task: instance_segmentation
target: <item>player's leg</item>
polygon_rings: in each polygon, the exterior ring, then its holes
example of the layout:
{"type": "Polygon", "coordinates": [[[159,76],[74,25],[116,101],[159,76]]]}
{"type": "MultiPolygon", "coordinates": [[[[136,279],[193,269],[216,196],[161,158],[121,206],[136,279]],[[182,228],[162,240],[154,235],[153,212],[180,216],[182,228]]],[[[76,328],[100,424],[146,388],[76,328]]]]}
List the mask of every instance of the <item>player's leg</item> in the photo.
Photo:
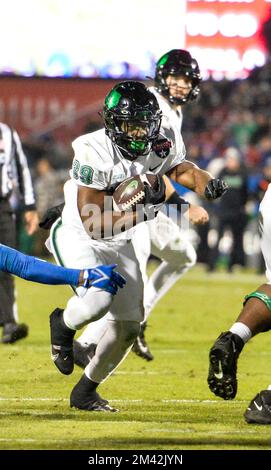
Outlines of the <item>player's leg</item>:
{"type": "Polygon", "coordinates": [[[98,320],[87,325],[79,337],[75,340],[73,342],[74,363],[80,367],[85,368],[88,364],[94,355],[96,350],[97,345],[101,338],[104,334],[106,330],[108,325],[107,321],[108,317],[108,313],[98,320]]]}
{"type": "Polygon", "coordinates": [[[97,389],[100,384],[107,379],[116,368],[124,359],[130,350],[135,338],[138,334],[140,325],[139,321],[118,321],[107,319],[107,329],[97,345],[94,356],[85,369],[84,373],[80,380],[75,386],[72,391],[70,399],[71,406],[90,411],[117,411],[109,406],[107,401],[102,399],[97,393],[97,389]]]}
{"type": "Polygon", "coordinates": [[[169,291],[176,282],[186,274],[186,272],[194,266],[196,262],[196,254],[195,250],[190,242],[178,236],[170,242],[162,249],[160,249],[156,246],[152,246],[152,254],[163,260],[155,271],[151,275],[146,286],[144,298],[146,314],[146,319],[148,318],[151,312],[160,299],[169,291]]]}
{"type": "MultiPolygon", "coordinates": [[[[82,298],[76,295],[69,300],[65,309],[55,309],[50,316],[52,355],[55,364],[62,373],[69,374],[73,371],[73,339],[76,331],[92,321],[95,321],[102,317],[108,310],[111,304],[113,297],[111,294],[95,287],[90,287],[82,298]]],[[[88,236],[77,231],[67,227],[60,222],[56,222],[52,228],[50,240],[52,251],[59,265],[81,269],[83,265],[94,267],[100,264],[111,264],[103,251],[94,246],[88,236]]],[[[75,290],[78,294],[81,288],[80,287],[75,290]]]]}
{"type": "MultiPolygon", "coordinates": [[[[12,343],[27,336],[28,332],[28,328],[26,324],[17,324],[17,308],[15,296],[15,288],[13,276],[7,273],[0,271],[0,296],[1,300],[0,309],[0,322],[3,326],[2,343],[12,343]]],[[[12,211],[9,205],[6,201],[1,202],[0,215],[0,242],[13,248],[15,248],[16,242],[15,224],[12,211]]]]}
{"type": "MultiPolygon", "coordinates": [[[[148,283],[147,266],[148,261],[151,253],[151,244],[150,227],[153,221],[148,222],[144,223],[138,225],[133,236],[133,243],[135,250],[136,256],[139,262],[141,272],[144,284],[144,307],[145,305],[145,290],[148,283]]],[[[144,359],[150,362],[154,358],[146,341],[145,336],[145,332],[147,324],[145,320],[141,324],[139,334],[136,339],[133,345],[132,350],[135,354],[144,359]]]]}
{"type": "Polygon", "coordinates": [[[139,356],[149,361],[154,358],[147,343],[145,336],[146,320],[157,303],[168,291],[196,262],[196,253],[191,243],[184,238],[184,234],[173,220],[161,212],[159,212],[158,216],[152,221],[146,224],[141,224],[148,228],[148,233],[143,236],[138,232],[135,246],[138,259],[139,259],[144,281],[144,296],[145,318],[144,322],[141,326],[140,333],[133,347],[133,351],[139,356]],[[149,279],[147,276],[146,267],[150,252],[162,261],[149,279]],[[151,243],[146,254],[146,244],[147,236],[151,243]]]}
{"type": "Polygon", "coordinates": [[[242,266],[246,265],[245,264],[245,256],[243,243],[243,239],[244,231],[246,223],[246,218],[245,214],[240,213],[238,218],[235,216],[229,221],[229,225],[232,232],[233,240],[228,269],[230,272],[235,264],[242,266]]]}
{"type": "MultiPolygon", "coordinates": [[[[108,318],[110,318],[110,314],[106,314],[102,318],[87,325],[80,336],[74,341],[73,352],[74,350],[74,362],[80,367],[85,368],[95,353],[96,347],[98,343],[106,331],[108,324],[108,318]]],[[[148,225],[147,223],[138,224],[133,237],[133,244],[140,267],[141,274],[145,284],[148,280],[147,275],[147,262],[150,255],[150,239],[148,225]]],[[[140,336],[133,346],[133,351],[142,357],[142,353],[148,361],[152,356],[146,345],[142,344],[142,337],[140,336]],[[140,348],[138,348],[138,340],[140,343],[140,348]]],[[[142,323],[141,332],[144,331],[145,325],[146,324],[142,323]]]]}
{"type": "Polygon", "coordinates": [[[145,335],[146,321],[154,307],[158,302],[170,289],[196,262],[196,253],[191,243],[185,239],[184,234],[176,224],[168,217],[164,213],[159,213],[156,219],[149,224],[149,228],[151,243],[151,253],[161,260],[160,264],[144,284],[144,296],[145,320],[141,327],[140,333],[133,347],[133,351],[141,357],[147,360],[153,359],[153,356],[147,343],[145,335]]]}
{"type": "Polygon", "coordinates": [[[271,189],[268,190],[260,206],[261,230],[262,234],[261,239],[261,247],[266,266],[266,274],[268,282],[260,286],[253,292],[249,294],[245,297],[244,305],[236,321],[229,330],[218,337],[210,351],[210,360],[208,380],[209,387],[213,393],[225,399],[233,399],[237,392],[237,363],[239,355],[242,350],[244,345],[253,336],[261,332],[267,331],[271,329],[271,258],[270,250],[271,238],[271,214],[269,209],[271,194],[271,189]]]}
{"type": "Polygon", "coordinates": [[[147,319],[156,304],[185,273],[195,265],[196,261],[196,253],[191,243],[187,238],[188,234],[179,228],[177,224],[163,213],[160,213],[150,226],[151,248],[151,253],[163,261],[154,272],[153,272],[145,286],[144,295],[145,319],[147,319]]]}
{"type": "Polygon", "coordinates": [[[126,278],[127,284],[116,296],[111,306],[110,313],[107,317],[107,327],[98,344],[94,356],[85,370],[83,375],[72,391],[71,396],[71,406],[90,411],[114,411],[105,400],[101,399],[96,390],[100,383],[104,382],[127,355],[139,331],[140,325],[144,315],[143,302],[143,284],[138,262],[136,258],[132,244],[130,243],[125,246],[118,249],[118,268],[126,278]]]}
{"type": "Polygon", "coordinates": [[[140,333],[133,347],[133,351],[148,361],[153,359],[153,356],[148,345],[145,335],[145,331],[147,324],[147,320],[149,316],[158,302],[189,269],[194,266],[196,259],[196,253],[192,245],[189,241],[184,240],[181,236],[177,236],[164,247],[161,250],[158,246],[152,245],[152,254],[163,260],[152,274],[145,285],[144,294],[145,316],[145,320],[141,327],[140,333]]]}
{"type": "Polygon", "coordinates": [[[148,361],[152,360],[154,357],[147,342],[145,332],[146,334],[147,320],[156,305],[159,301],[173,286],[196,262],[196,253],[191,243],[177,236],[162,249],[158,246],[152,245],[152,254],[163,260],[152,274],[145,285],[144,292],[145,319],[141,326],[140,333],[135,342],[133,350],[137,355],[148,361]]]}
{"type": "MultiPolygon", "coordinates": [[[[86,366],[93,355],[95,351],[96,346],[106,330],[108,325],[107,320],[109,315],[105,315],[100,319],[86,326],[86,327],[82,333],[74,342],[74,362],[80,367],[86,367],[86,366]]],[[[135,229],[133,237],[133,244],[137,259],[139,263],[144,284],[148,282],[147,271],[147,264],[150,254],[151,249],[149,228],[148,227],[149,223],[141,223],[135,229]]],[[[143,322],[141,329],[141,333],[133,346],[133,351],[142,357],[142,356],[150,361],[153,357],[148,349],[147,345],[144,345],[144,337],[142,342],[142,333],[145,327],[143,322]]]]}
{"type": "MultiPolygon", "coordinates": [[[[136,230],[133,239],[133,243],[144,281],[144,289],[145,321],[153,308],[160,299],[174,284],[179,279],[196,263],[196,254],[192,245],[189,241],[185,240],[178,226],[163,214],[157,217],[153,222],[139,225],[136,230]],[[150,253],[150,238],[152,238],[152,253],[156,256],[163,260],[160,265],[155,271],[148,281],[146,266],[150,253]]],[[[97,344],[99,338],[105,330],[106,320],[104,316],[102,319],[88,326],[78,340],[81,345],[75,344],[75,351],[76,363],[81,367],[93,351],[93,344],[97,344]]],[[[139,356],[149,361],[154,358],[147,344],[145,337],[145,330],[146,324],[144,321],[141,325],[140,333],[133,346],[133,351],[139,356]]]]}

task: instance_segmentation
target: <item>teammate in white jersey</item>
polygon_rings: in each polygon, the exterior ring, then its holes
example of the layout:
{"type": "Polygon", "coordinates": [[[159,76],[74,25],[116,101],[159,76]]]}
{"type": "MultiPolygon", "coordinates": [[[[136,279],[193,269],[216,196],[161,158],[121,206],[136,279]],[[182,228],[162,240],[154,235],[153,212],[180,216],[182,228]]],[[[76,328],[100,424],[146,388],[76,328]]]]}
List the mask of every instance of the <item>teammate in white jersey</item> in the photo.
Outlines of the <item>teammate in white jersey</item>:
{"type": "MultiPolygon", "coordinates": [[[[161,298],[173,285],[178,280],[196,263],[196,252],[185,231],[160,211],[156,219],[139,227],[135,234],[133,241],[145,280],[144,287],[145,321],[132,350],[149,361],[152,357],[144,336],[146,321],[154,307],[161,298]],[[162,261],[148,280],[146,269],[150,253],[154,255],[162,261]],[[146,245],[142,246],[141,240],[145,236],[144,232],[149,231],[151,253],[146,250],[146,245]]],[[[162,125],[176,128],[177,133],[181,133],[182,119],[182,112],[181,107],[186,103],[193,100],[198,96],[201,77],[198,63],[186,50],[174,49],[163,55],[156,64],[155,79],[155,86],[149,89],[156,97],[163,114],[162,125]]],[[[203,208],[190,204],[189,211],[189,220],[193,223],[200,224],[208,222],[208,213],[203,208]]],[[[185,201],[173,190],[168,203],[181,205],[185,201]]],[[[160,153],[164,152],[160,145],[160,153]]]]}
{"type": "MultiPolygon", "coordinates": [[[[270,250],[271,242],[271,184],[270,184],[260,205],[259,212],[259,225],[261,237],[261,250],[265,261],[267,282],[258,287],[255,291],[245,296],[242,310],[236,321],[229,330],[218,337],[210,351],[210,363],[208,379],[208,383],[211,391],[216,395],[225,399],[233,399],[237,392],[237,362],[241,351],[250,338],[262,332],[271,330],[271,254],[270,250]]],[[[269,385],[269,389],[261,391],[252,400],[245,413],[245,418],[248,423],[267,424],[271,424],[271,390],[269,385]]]]}
{"type": "MultiPolygon", "coordinates": [[[[182,230],[175,222],[160,210],[158,214],[154,220],[138,226],[133,235],[133,242],[144,280],[144,298],[145,316],[144,321],[141,325],[141,329],[132,349],[139,356],[147,360],[152,360],[153,356],[146,342],[145,335],[146,321],[155,305],[184,274],[196,264],[196,252],[188,237],[187,231],[182,230]],[[154,255],[162,261],[150,277],[147,276],[147,264],[150,254],[154,255]]],[[[201,80],[200,70],[197,62],[188,51],[176,49],[165,53],[157,62],[155,74],[155,86],[148,89],[155,95],[163,115],[162,126],[175,129],[181,140],[182,112],[181,107],[186,103],[195,100],[199,93],[199,87],[201,80]]],[[[96,344],[106,328],[106,317],[104,317],[94,324],[90,324],[74,344],[75,361],[77,365],[83,367],[95,349],[96,344]]],[[[206,223],[208,219],[208,214],[205,209],[188,203],[178,195],[172,185],[171,192],[168,203],[177,205],[180,211],[184,211],[184,206],[186,202],[190,222],[198,224],[206,223]]],[[[155,152],[162,159],[166,159],[169,151],[167,139],[160,139],[154,146],[155,152]]],[[[151,168],[158,165],[154,164],[151,168]]]]}
{"type": "Polygon", "coordinates": [[[141,215],[147,216],[151,205],[153,214],[158,210],[165,198],[163,178],[165,174],[208,199],[215,199],[225,193],[226,187],[223,181],[215,179],[208,173],[200,169],[195,165],[185,160],[185,151],[183,143],[174,130],[169,128],[161,128],[161,113],[156,98],[141,82],[128,81],[116,85],[106,97],[103,113],[105,129],[79,137],[73,143],[75,155],[70,179],[65,185],[65,205],[62,215],[62,221],[58,220],[51,229],[51,245],[57,261],[66,267],[79,268],[88,265],[117,264],[119,272],[126,278],[127,284],[113,299],[110,294],[91,287],[84,297],[75,296],[70,299],[65,309],[56,309],[50,316],[52,357],[58,369],[66,375],[73,372],[73,340],[75,332],[87,324],[99,319],[109,311],[106,330],[98,343],[94,357],[87,366],[83,375],[72,391],[70,401],[71,406],[90,411],[116,411],[96,393],[97,386],[108,377],[128,353],[137,335],[144,315],[143,300],[143,285],[142,276],[133,245],[128,238],[133,235],[126,229],[140,222],[137,212],[112,212],[112,202],[110,196],[115,185],[132,176],[152,172],[158,175],[158,186],[156,190],[145,185],[145,200],[141,215]],[[162,159],[151,149],[161,137],[169,142],[169,151],[166,159],[162,159]],[[109,231],[110,223],[113,227],[113,233],[109,231]]]}

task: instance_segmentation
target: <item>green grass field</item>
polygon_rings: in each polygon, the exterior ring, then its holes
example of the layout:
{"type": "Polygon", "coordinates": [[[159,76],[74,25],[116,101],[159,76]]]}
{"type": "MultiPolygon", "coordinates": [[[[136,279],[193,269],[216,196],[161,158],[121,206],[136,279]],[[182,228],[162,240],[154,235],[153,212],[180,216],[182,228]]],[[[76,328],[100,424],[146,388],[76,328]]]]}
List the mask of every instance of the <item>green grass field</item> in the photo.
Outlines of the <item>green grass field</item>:
{"type": "Polygon", "coordinates": [[[209,348],[220,332],[226,329],[232,324],[240,310],[242,298],[262,283],[264,278],[251,274],[237,274],[230,276],[224,273],[206,275],[199,266],[186,275],[159,304],[150,319],[147,335],[155,357],[154,361],[147,363],[131,353],[111,378],[100,387],[101,394],[120,409],[121,413],[93,413],[70,409],[69,404],[70,391],[81,375],[81,370],[77,368],[72,375],[67,377],[60,374],[50,360],[48,315],[55,306],[63,306],[70,295],[70,288],[41,286],[17,280],[20,319],[30,325],[30,337],[11,346],[1,345],[0,438],[0,449],[86,449],[90,450],[115,449],[150,450],[173,449],[271,449],[271,427],[247,425],[242,417],[248,403],[255,393],[271,383],[270,363],[271,349],[269,332],[258,336],[249,343],[243,352],[239,364],[239,390],[235,401],[226,402],[213,396],[209,390],[206,382],[209,348]]]}

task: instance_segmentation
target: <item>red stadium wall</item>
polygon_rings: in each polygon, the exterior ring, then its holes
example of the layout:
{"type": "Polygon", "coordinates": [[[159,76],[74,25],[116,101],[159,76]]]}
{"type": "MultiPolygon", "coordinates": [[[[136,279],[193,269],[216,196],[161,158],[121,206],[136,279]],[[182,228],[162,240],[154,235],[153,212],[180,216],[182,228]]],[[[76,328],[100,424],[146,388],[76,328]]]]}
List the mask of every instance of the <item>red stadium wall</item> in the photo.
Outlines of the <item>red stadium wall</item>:
{"type": "Polygon", "coordinates": [[[88,113],[98,116],[98,111],[102,109],[103,100],[108,91],[113,87],[116,82],[115,80],[83,79],[45,78],[0,77],[0,85],[1,89],[0,100],[0,120],[16,128],[22,137],[26,138],[30,135],[37,135],[47,130],[54,129],[58,127],[70,127],[74,126],[75,122],[82,117],[87,117],[88,113]]]}

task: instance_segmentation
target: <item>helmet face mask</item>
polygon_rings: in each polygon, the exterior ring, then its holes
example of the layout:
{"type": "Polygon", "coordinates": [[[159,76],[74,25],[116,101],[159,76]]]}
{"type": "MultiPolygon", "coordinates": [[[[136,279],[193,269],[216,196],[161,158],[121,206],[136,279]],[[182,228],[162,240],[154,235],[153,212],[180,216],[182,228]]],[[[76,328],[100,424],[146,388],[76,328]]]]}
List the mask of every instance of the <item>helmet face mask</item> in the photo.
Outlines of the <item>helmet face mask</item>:
{"type": "Polygon", "coordinates": [[[155,97],[142,83],[133,81],[128,81],[117,84],[106,97],[103,112],[103,116],[106,133],[114,144],[115,143],[127,159],[134,159],[142,155],[146,155],[150,152],[153,142],[158,138],[160,127],[162,114],[157,101],[155,97]]]}
{"type": "Polygon", "coordinates": [[[149,153],[153,136],[155,132],[156,128],[156,122],[152,120],[148,121],[134,120],[130,119],[126,119],[121,122],[121,129],[126,135],[122,137],[127,143],[126,147],[136,155],[144,155],[149,153]]]}
{"type": "Polygon", "coordinates": [[[180,105],[184,104],[197,98],[200,90],[199,85],[202,79],[197,61],[193,58],[191,56],[189,52],[184,50],[175,49],[170,51],[162,56],[158,61],[156,65],[155,82],[155,87],[157,88],[158,92],[165,96],[170,103],[180,105]],[[189,93],[171,93],[170,86],[167,81],[171,77],[177,80],[182,77],[191,83],[191,89],[189,93]]]}

